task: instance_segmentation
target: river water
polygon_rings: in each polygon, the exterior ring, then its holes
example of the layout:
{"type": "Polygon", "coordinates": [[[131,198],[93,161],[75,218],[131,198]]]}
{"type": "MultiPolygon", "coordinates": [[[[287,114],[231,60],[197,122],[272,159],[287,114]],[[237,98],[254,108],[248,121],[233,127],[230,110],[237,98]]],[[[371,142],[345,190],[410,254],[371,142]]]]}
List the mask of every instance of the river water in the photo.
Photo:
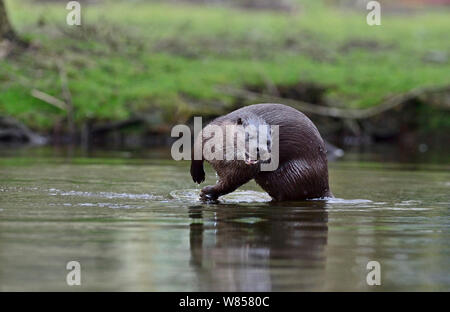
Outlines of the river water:
{"type": "MultiPolygon", "coordinates": [[[[23,151],[4,153],[0,160],[0,290],[88,291],[335,291],[450,290],[450,164],[385,162],[348,157],[330,164],[330,183],[335,199],[300,202],[272,203],[267,195],[253,182],[226,196],[217,204],[204,204],[197,199],[200,188],[191,181],[188,163],[168,159],[165,151],[152,153],[150,158],[130,158],[129,153],[103,154],[92,157],[23,151]],[[79,261],[81,268],[81,286],[68,286],[66,264],[71,261],[79,261]],[[369,260],[380,263],[381,285],[369,286],[366,280],[369,260]]],[[[206,183],[215,183],[215,173],[208,168],[206,183]]]]}

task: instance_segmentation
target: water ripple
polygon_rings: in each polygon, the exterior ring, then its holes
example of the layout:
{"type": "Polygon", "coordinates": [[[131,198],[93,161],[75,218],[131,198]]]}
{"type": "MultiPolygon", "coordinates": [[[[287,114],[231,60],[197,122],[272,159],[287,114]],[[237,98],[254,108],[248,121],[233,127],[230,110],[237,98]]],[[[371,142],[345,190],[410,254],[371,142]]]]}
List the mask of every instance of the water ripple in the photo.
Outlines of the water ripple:
{"type": "Polygon", "coordinates": [[[51,196],[71,196],[88,197],[92,197],[112,199],[135,199],[156,200],[160,200],[164,198],[161,196],[150,194],[136,194],[126,193],[104,192],[99,192],[73,191],[63,191],[56,189],[50,189],[49,191],[51,196]]]}
{"type": "MultiPolygon", "coordinates": [[[[260,203],[269,202],[273,199],[267,194],[268,193],[249,190],[240,190],[220,197],[220,202],[227,203],[260,203]]],[[[199,189],[187,189],[183,190],[175,190],[169,193],[171,197],[177,200],[193,202],[199,202],[199,189]]]]}

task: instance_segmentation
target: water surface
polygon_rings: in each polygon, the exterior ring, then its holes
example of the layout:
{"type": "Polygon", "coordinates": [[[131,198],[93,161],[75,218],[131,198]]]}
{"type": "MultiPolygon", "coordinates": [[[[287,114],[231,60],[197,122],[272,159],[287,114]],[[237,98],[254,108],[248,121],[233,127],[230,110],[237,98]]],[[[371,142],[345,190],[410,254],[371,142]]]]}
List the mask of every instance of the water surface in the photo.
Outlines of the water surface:
{"type": "MultiPolygon", "coordinates": [[[[64,291],[85,290],[144,291],[324,291],[450,290],[450,177],[448,165],[399,164],[364,161],[339,161],[330,164],[330,183],[336,199],[299,202],[275,203],[254,183],[246,185],[217,204],[204,204],[197,200],[199,187],[190,180],[188,164],[165,159],[129,160],[122,158],[28,157],[8,155],[0,158],[0,290],[51,290],[64,291]],[[83,285],[70,287],[66,283],[66,263],[73,260],[80,261],[83,285]],[[382,286],[367,286],[367,263],[372,260],[380,262],[382,273],[382,286]]],[[[207,171],[207,184],[215,183],[215,177],[212,171],[207,171]]]]}

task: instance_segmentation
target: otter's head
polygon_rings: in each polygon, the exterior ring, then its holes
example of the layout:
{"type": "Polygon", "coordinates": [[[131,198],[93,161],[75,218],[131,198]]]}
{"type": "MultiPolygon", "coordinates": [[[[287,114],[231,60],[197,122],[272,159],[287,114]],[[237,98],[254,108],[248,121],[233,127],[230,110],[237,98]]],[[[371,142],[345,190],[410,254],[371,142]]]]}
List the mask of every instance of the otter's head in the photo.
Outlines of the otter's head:
{"type": "Polygon", "coordinates": [[[239,160],[243,160],[246,165],[254,165],[261,163],[270,162],[272,142],[271,131],[270,125],[268,124],[261,117],[250,115],[252,116],[239,117],[236,121],[241,137],[245,137],[244,143],[237,141],[237,155],[239,160]]]}

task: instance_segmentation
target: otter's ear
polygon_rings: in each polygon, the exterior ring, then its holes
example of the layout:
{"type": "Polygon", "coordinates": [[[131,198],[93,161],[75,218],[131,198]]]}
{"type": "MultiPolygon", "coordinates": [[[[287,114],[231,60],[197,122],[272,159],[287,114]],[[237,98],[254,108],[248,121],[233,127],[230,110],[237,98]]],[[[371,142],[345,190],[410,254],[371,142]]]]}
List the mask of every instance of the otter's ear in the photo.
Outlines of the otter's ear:
{"type": "Polygon", "coordinates": [[[239,117],[237,120],[236,124],[238,125],[242,125],[243,124],[242,120],[243,119],[239,117]]]}

